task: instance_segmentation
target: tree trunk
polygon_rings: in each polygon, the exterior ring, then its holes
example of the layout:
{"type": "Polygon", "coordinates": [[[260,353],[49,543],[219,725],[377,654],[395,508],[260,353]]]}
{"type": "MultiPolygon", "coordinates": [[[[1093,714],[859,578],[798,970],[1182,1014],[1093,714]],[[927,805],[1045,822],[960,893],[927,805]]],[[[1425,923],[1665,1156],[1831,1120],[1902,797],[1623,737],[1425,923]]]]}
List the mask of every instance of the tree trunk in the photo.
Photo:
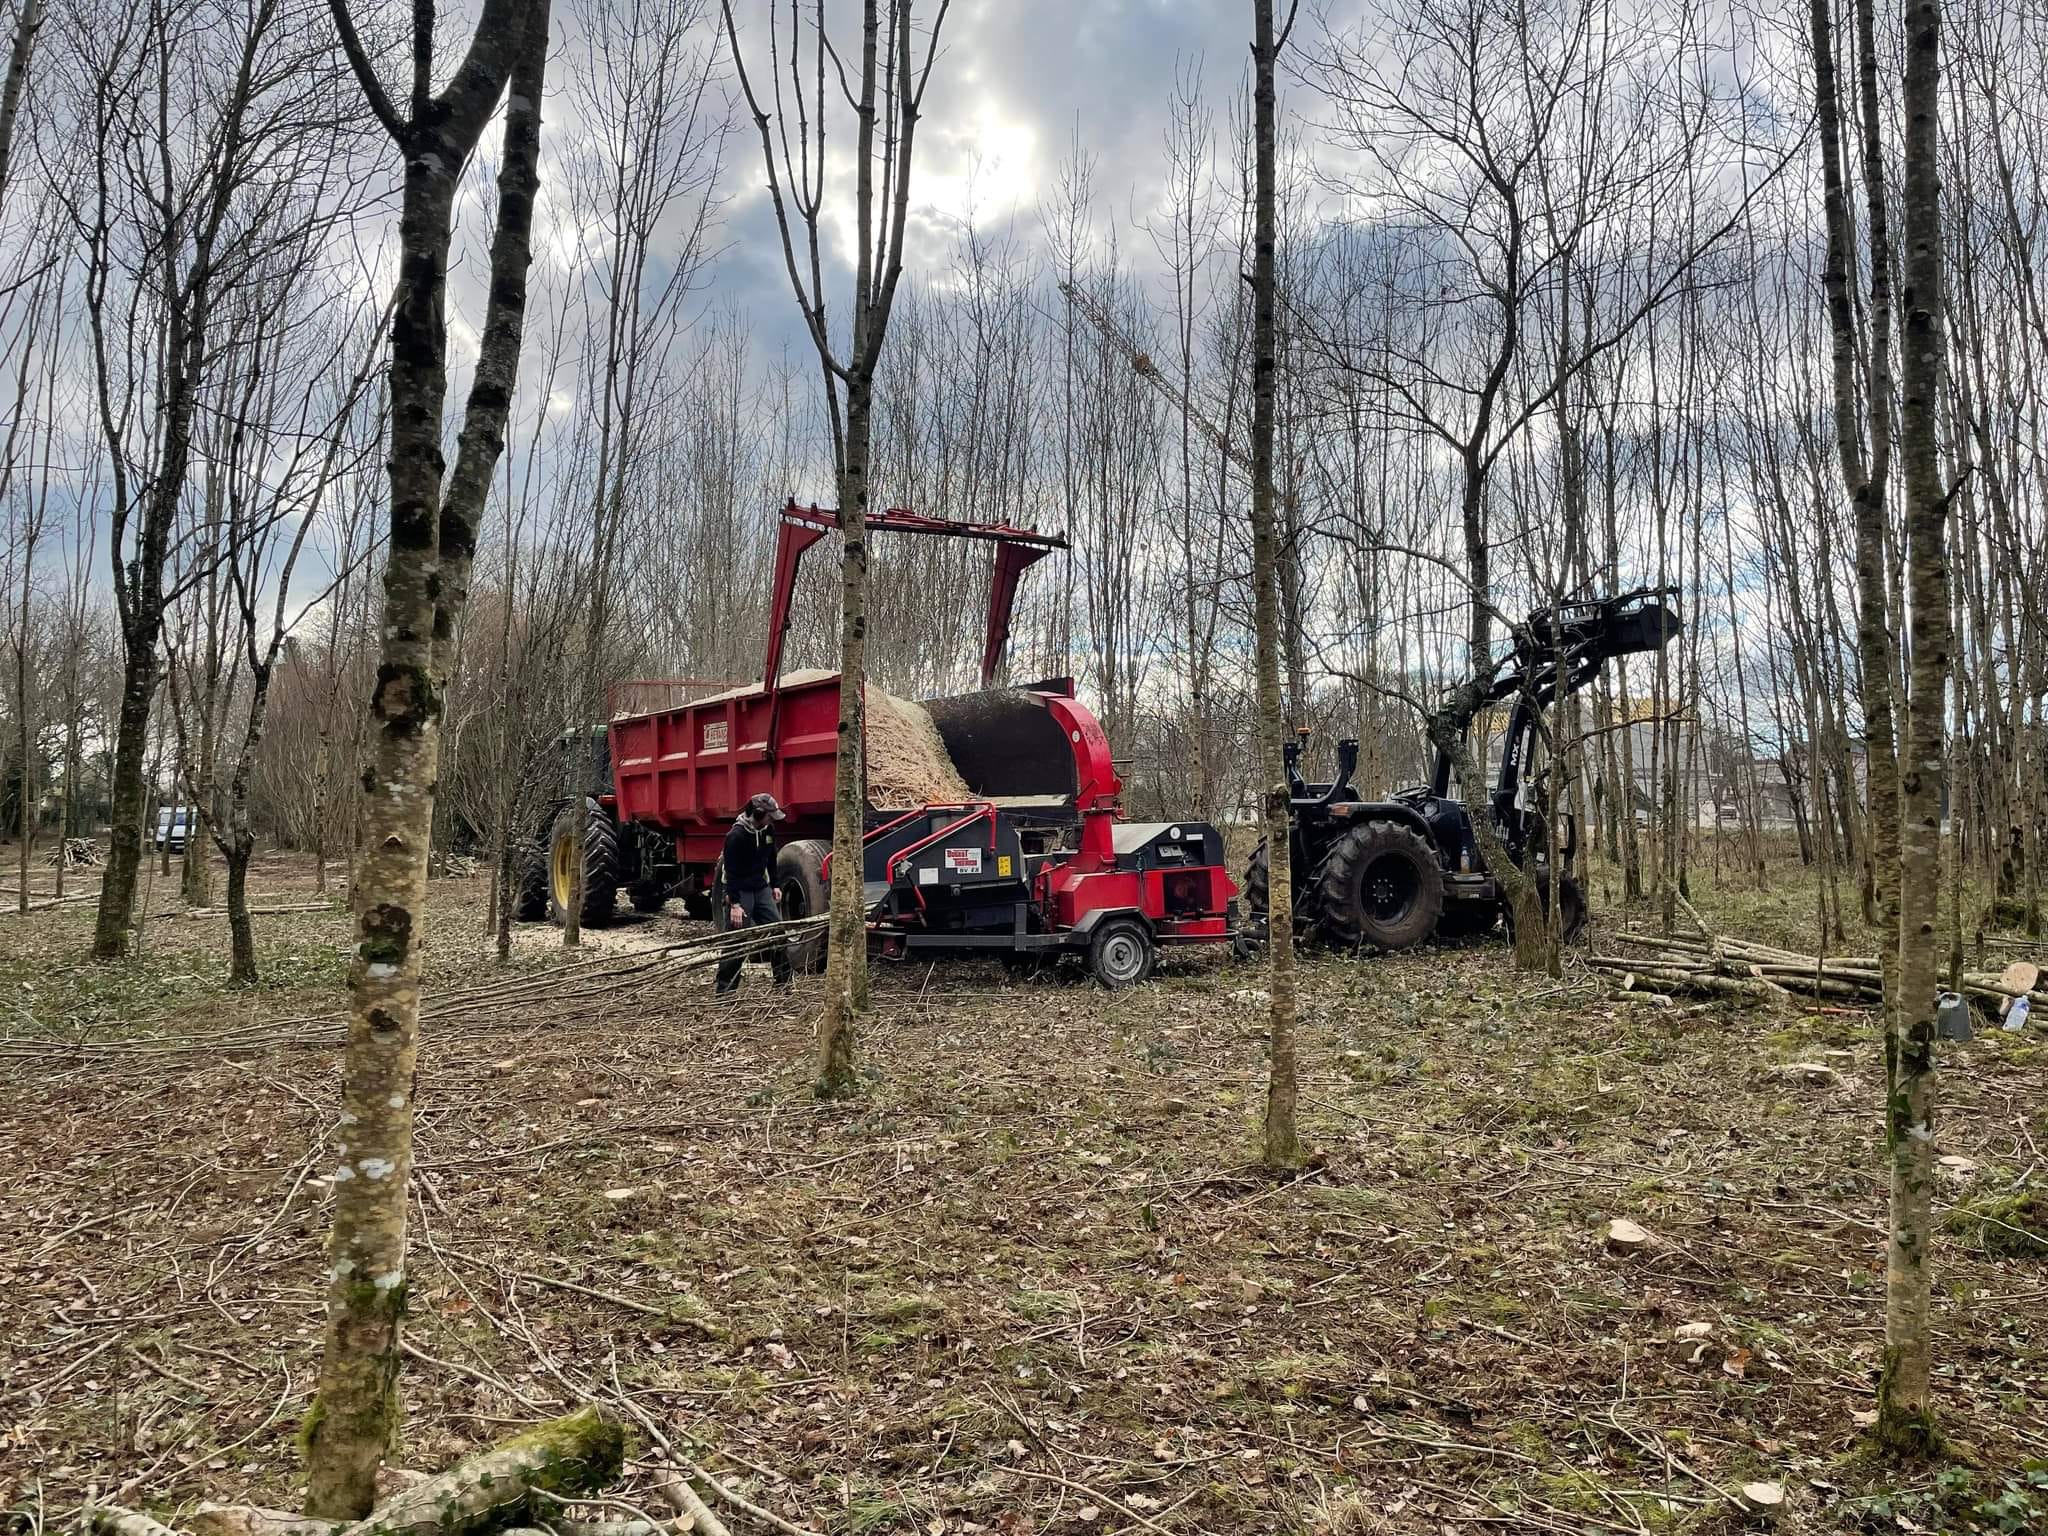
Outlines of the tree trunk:
{"type": "Polygon", "coordinates": [[[230,832],[230,848],[226,855],[226,906],[231,942],[230,984],[252,988],[259,980],[246,889],[248,867],[253,849],[253,839],[239,826],[230,832]]]}
{"type": "Polygon", "coordinates": [[[1280,530],[1276,521],[1274,449],[1277,381],[1275,183],[1276,135],[1275,43],[1272,0],[1254,0],[1255,105],[1254,320],[1252,455],[1252,521],[1260,764],[1268,866],[1269,1020],[1269,1079],[1263,1126],[1263,1159],[1270,1170],[1299,1168],[1302,1154],[1296,1120],[1298,1081],[1296,1055],[1297,979],[1292,916],[1291,795],[1283,764],[1284,719],[1281,686],[1282,607],[1280,530]]]}
{"type": "Polygon", "coordinates": [[[5,208],[5,196],[12,160],[12,147],[35,38],[42,20],[41,0],[24,0],[9,52],[4,84],[0,84],[0,210],[5,208]]]}
{"type": "Polygon", "coordinates": [[[100,893],[93,955],[96,960],[115,960],[127,953],[143,850],[143,823],[147,793],[145,770],[149,716],[158,677],[154,635],[145,647],[130,641],[127,651],[110,787],[111,811],[108,856],[100,893]]]}
{"type": "Polygon", "coordinates": [[[868,556],[864,525],[868,499],[872,395],[872,377],[857,365],[847,384],[845,459],[837,490],[843,547],[841,588],[840,695],[835,781],[832,875],[829,894],[828,951],[824,1008],[819,1027],[817,1093],[830,1099],[855,1089],[855,1017],[866,1003],[867,967],[862,850],[865,809],[863,759],[865,712],[864,685],[868,556]]]}
{"type": "Polygon", "coordinates": [[[1939,450],[1938,416],[1943,344],[1938,100],[1940,0],[1909,0],[1904,94],[1904,217],[1902,392],[1899,418],[1905,495],[1911,670],[1900,790],[1898,988],[1890,1007],[1887,1138],[1891,1157],[1891,1217],[1886,1272],[1886,1346],[1879,1391],[1878,1439],[1896,1453],[1925,1454],[1936,1446],[1930,1391],[1931,1260],[1938,917],[1941,865],[1941,803],[1946,772],[1945,711],[1950,654],[1950,588],[1946,544],[1947,502],[1939,450]]]}
{"type": "Polygon", "coordinates": [[[406,155],[398,294],[391,325],[389,478],[391,503],[380,660],[369,708],[376,730],[360,798],[366,842],[352,884],[359,939],[350,966],[351,999],[329,1258],[325,1340],[317,1394],[301,1433],[308,1457],[308,1514],[357,1520],[372,1508],[377,1470],[398,1429],[399,1328],[406,1306],[406,1231],[419,1016],[420,950],[447,652],[464,602],[485,490],[501,444],[519,359],[547,36],[548,0],[486,0],[468,56],[441,96],[429,98],[432,39],[415,38],[419,70],[412,121],[398,121],[339,6],[336,12],[360,85],[406,155]],[[509,78],[488,310],[453,475],[443,492],[442,430],[447,388],[444,291],[456,180],[509,78]]]}

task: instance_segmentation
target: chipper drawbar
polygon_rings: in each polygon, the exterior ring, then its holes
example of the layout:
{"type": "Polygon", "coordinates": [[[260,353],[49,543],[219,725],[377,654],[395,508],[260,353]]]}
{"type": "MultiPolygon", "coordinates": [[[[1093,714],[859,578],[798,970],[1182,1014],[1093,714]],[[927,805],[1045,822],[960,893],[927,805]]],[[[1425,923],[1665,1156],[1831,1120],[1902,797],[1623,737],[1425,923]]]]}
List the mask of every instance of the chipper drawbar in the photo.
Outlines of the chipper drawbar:
{"type": "MultiPolygon", "coordinates": [[[[1126,985],[1150,975],[1161,944],[1228,943],[1236,920],[1220,835],[1205,822],[1135,824],[1120,821],[1119,783],[1104,734],[1067,677],[995,688],[1020,576],[1066,540],[1013,525],[956,522],[893,508],[868,515],[867,530],[968,538],[995,546],[978,691],[920,704],[966,794],[902,809],[867,807],[864,860],[871,944],[883,956],[975,950],[1023,963],[1076,954],[1108,985],[1126,985]]],[[[679,897],[692,915],[722,923],[726,907],[719,861],[726,829],[753,794],[772,793],[786,810],[776,874],[786,918],[826,910],[840,685],[837,673],[782,674],[782,657],[802,554],[840,524],[836,511],[791,503],[781,512],[764,682],[654,709],[617,711],[601,739],[564,741],[564,760],[590,750],[601,769],[597,794],[550,803],[529,848],[515,910],[521,920],[563,916],[579,894],[582,923],[608,921],[620,888],[642,912],[679,897]],[[582,868],[575,867],[577,818],[582,818],[582,868]]],[[[801,970],[823,966],[824,940],[809,932],[791,942],[791,961],[801,970]]],[[[663,698],[688,685],[665,683],[653,685],[663,698]]]]}

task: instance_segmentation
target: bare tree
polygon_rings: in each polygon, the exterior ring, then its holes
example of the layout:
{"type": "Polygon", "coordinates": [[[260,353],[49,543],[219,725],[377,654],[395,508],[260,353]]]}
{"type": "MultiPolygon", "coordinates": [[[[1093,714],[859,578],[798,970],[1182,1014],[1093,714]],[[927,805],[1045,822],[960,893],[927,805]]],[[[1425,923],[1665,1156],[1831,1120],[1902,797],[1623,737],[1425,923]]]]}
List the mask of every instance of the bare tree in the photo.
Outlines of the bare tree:
{"type": "Polygon", "coordinates": [[[1274,456],[1277,356],[1275,227],[1276,123],[1275,61],[1286,35],[1275,36],[1272,0],[1254,0],[1255,197],[1253,244],[1254,327],[1251,507],[1261,794],[1267,854],[1267,933],[1270,959],[1269,1080],[1263,1125],[1263,1154],[1269,1169],[1298,1167],[1302,1156],[1296,1122],[1297,1076],[1295,1037],[1297,989],[1293,926],[1290,785],[1281,760],[1286,730],[1280,679],[1279,535],[1275,510],[1274,456]]]}
{"type": "Polygon", "coordinates": [[[148,727],[163,667],[159,647],[166,607],[203,567],[178,532],[200,401],[212,365],[214,305],[267,250],[309,148],[329,152],[336,127],[321,118],[306,85],[327,73],[306,29],[274,0],[243,8],[204,0],[149,0],[112,17],[90,10],[74,18],[73,84],[90,159],[78,186],[56,174],[84,259],[83,297],[90,329],[97,423],[107,456],[112,501],[108,548],[126,659],[113,771],[111,841],[92,952],[99,960],[117,958],[128,948],[142,845],[148,727]]]}
{"type": "Polygon", "coordinates": [[[863,736],[868,564],[865,522],[869,499],[875,376],[903,268],[916,126],[950,0],[938,0],[919,61],[914,41],[914,0],[862,0],[859,69],[849,80],[826,28],[824,0],[815,0],[810,26],[811,80],[803,79],[804,31],[793,6],[786,39],[789,101],[785,103],[783,42],[770,15],[770,95],[765,105],[745,64],[730,0],[720,0],[740,82],[757,129],[789,278],[819,360],[830,428],[842,540],[840,690],[826,994],[820,1023],[817,1086],[821,1096],[840,1096],[854,1089],[854,1020],[866,1000],[866,933],[861,892],[864,819],[863,736]],[[832,339],[827,316],[824,249],[828,60],[834,83],[854,113],[855,257],[849,329],[843,348],[832,339]]]}
{"type": "MultiPolygon", "coordinates": [[[[1940,32],[1940,0],[1909,0],[1906,10],[1903,158],[1904,255],[1899,303],[1903,323],[1899,425],[1903,474],[1911,666],[1899,791],[1898,993],[1890,1002],[1887,1059],[1891,1213],[1886,1270],[1886,1346],[1879,1393],[1879,1440],[1896,1451],[1923,1454],[1936,1445],[1931,1399],[1931,1247],[1933,1228],[1937,933],[1944,793],[1947,787],[1946,710],[1952,644],[1947,530],[1953,489],[1943,483],[1940,416],[1944,364],[1940,32]]],[[[1876,136],[1874,114],[1865,129],[1876,136]]]]}
{"type": "Polygon", "coordinates": [[[390,348],[390,510],[379,665],[369,710],[376,736],[362,782],[364,841],[353,888],[358,940],[350,966],[350,1017],[343,1063],[343,1128],[338,1138],[334,1214],[328,1249],[326,1328],[318,1390],[304,1427],[310,1514],[337,1519],[360,1519],[374,1503],[376,1472],[395,1433],[401,1321],[406,1305],[406,1248],[426,872],[432,834],[441,701],[455,628],[467,599],[480,519],[503,439],[521,351],[549,21],[549,0],[486,0],[465,55],[438,93],[432,13],[417,15],[404,113],[386,92],[343,0],[331,0],[336,29],[369,109],[388,132],[406,165],[390,348]],[[445,474],[441,442],[447,391],[446,274],[458,182],[501,96],[506,102],[487,311],[452,472],[445,474]]]}

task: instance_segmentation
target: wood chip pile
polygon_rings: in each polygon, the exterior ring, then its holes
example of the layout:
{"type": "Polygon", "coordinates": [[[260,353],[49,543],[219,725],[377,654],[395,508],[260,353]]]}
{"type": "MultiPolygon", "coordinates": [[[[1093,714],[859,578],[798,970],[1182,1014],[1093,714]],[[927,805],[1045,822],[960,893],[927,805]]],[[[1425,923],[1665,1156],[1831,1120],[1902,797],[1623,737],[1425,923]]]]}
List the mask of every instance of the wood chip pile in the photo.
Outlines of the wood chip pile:
{"type": "Polygon", "coordinates": [[[869,803],[879,809],[906,809],[931,802],[959,802],[973,797],[950,759],[930,714],[918,703],[898,698],[869,683],[866,688],[866,751],[869,803]]]}

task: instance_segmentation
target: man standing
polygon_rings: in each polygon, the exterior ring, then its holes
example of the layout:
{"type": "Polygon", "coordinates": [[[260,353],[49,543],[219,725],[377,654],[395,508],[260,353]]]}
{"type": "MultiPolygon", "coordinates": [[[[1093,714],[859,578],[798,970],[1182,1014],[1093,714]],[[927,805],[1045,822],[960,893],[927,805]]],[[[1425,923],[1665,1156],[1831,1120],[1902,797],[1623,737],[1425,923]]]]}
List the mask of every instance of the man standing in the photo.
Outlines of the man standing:
{"type": "MultiPolygon", "coordinates": [[[[723,863],[729,928],[736,930],[754,924],[774,924],[780,920],[779,903],[782,893],[775,887],[776,849],[771,826],[787,816],[771,794],[763,793],[753,796],[728,833],[724,842],[723,863]]],[[[716,992],[723,996],[736,991],[744,957],[734,954],[722,961],[716,973],[716,992]]],[[[792,972],[786,945],[774,944],[767,953],[777,986],[789,986],[792,972]]]]}

